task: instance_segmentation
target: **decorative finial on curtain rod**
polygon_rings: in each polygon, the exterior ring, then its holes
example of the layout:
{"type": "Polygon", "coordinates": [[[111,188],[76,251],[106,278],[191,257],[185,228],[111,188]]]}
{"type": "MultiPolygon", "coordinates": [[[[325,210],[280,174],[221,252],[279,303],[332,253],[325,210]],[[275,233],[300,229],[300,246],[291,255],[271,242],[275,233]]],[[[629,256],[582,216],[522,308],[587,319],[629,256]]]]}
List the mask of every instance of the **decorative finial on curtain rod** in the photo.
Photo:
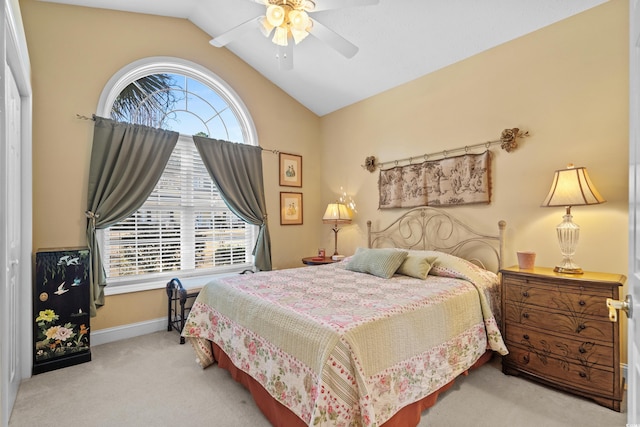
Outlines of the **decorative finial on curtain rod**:
{"type": "Polygon", "coordinates": [[[503,129],[500,140],[501,142],[501,148],[508,152],[512,151],[518,147],[517,138],[528,137],[529,135],[528,131],[522,132],[517,128],[510,129],[503,129]]]}
{"type": "Polygon", "coordinates": [[[266,151],[275,154],[279,154],[280,152],[279,150],[275,149],[269,149],[261,147],[259,147],[262,151],[266,151]]]}
{"type": "Polygon", "coordinates": [[[374,172],[378,166],[377,165],[375,156],[370,156],[365,159],[365,164],[361,166],[366,169],[366,170],[370,172],[374,172]]]}

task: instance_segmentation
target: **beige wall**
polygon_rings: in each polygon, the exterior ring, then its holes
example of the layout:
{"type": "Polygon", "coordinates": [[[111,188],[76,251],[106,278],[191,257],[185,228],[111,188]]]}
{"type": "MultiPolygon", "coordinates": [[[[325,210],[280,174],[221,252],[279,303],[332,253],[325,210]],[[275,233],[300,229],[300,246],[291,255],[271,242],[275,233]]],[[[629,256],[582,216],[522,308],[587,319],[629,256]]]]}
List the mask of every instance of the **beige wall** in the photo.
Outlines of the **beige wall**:
{"type": "MultiPolygon", "coordinates": [[[[490,231],[500,218],[508,222],[509,251],[506,264],[516,263],[515,250],[536,250],[539,265],[554,265],[560,259],[554,227],[562,220],[564,209],[539,207],[549,190],[554,170],[563,168],[569,163],[587,167],[593,181],[608,202],[602,205],[573,208],[574,221],[581,226],[581,239],[576,259],[585,269],[625,273],[627,268],[628,70],[628,22],[627,1],[612,1],[604,5],[473,57],[324,117],[322,123],[324,161],[323,188],[327,199],[342,185],[355,194],[358,207],[357,228],[364,229],[367,218],[383,223],[399,212],[378,210],[377,173],[370,173],[361,168],[366,156],[373,155],[383,162],[499,139],[502,129],[516,127],[530,132],[530,137],[519,140],[519,148],[511,153],[492,146],[492,200],[489,205],[451,208],[452,212],[478,221],[490,231]]],[[[345,251],[365,242],[361,236],[350,240],[340,235],[345,251]]]]}
{"type": "MultiPolygon", "coordinates": [[[[141,58],[156,56],[168,56],[186,59],[210,69],[230,85],[241,97],[253,118],[261,146],[303,156],[303,188],[292,190],[304,192],[304,224],[300,226],[279,226],[279,192],[293,189],[278,186],[278,156],[265,152],[263,156],[265,184],[273,253],[273,264],[276,269],[301,265],[300,258],[317,250],[317,226],[314,220],[322,209],[320,201],[315,195],[320,194],[320,161],[309,161],[320,158],[320,119],[225,49],[217,49],[208,44],[210,37],[186,20],[134,14],[24,0],[20,2],[33,72],[33,124],[34,214],[33,248],[44,248],[77,246],[85,243],[85,219],[88,167],[93,129],[91,122],[76,119],[76,114],[88,115],[95,113],[99,97],[107,81],[121,68],[141,58]]],[[[158,318],[166,315],[164,289],[126,295],[109,296],[92,323],[93,330],[158,318]]]]}
{"type": "MultiPolygon", "coordinates": [[[[507,265],[517,264],[516,250],[537,251],[537,265],[554,267],[561,259],[554,228],[562,219],[564,209],[539,207],[549,190],[554,170],[563,168],[569,163],[587,167],[593,181],[608,203],[600,205],[573,208],[574,221],[581,226],[580,244],[574,260],[586,270],[627,274],[628,126],[628,1],[615,0],[558,23],[326,116],[322,118],[323,186],[325,200],[330,200],[341,185],[355,196],[359,211],[355,223],[340,232],[340,245],[345,253],[352,253],[355,247],[365,244],[366,219],[383,226],[399,211],[377,211],[377,173],[369,173],[360,167],[367,156],[374,155],[381,161],[389,161],[499,139],[502,129],[515,127],[529,131],[531,137],[521,140],[517,151],[508,154],[497,146],[492,148],[492,199],[489,205],[451,208],[450,212],[479,224],[483,230],[496,230],[498,219],[507,220],[507,265]]],[[[323,230],[320,235],[329,243],[331,236],[330,230],[323,230]]]]}
{"type": "MultiPolygon", "coordinates": [[[[531,133],[512,154],[493,147],[492,200],[489,205],[451,208],[453,213],[477,223],[483,230],[494,230],[499,219],[507,220],[507,265],[516,263],[515,250],[536,250],[538,265],[553,266],[561,259],[553,227],[562,220],[563,209],[539,207],[549,188],[553,171],[571,163],[587,167],[607,204],[573,208],[574,220],[583,228],[576,260],[586,270],[627,273],[628,70],[628,20],[627,1],[616,0],[326,116],[316,117],[227,51],[210,47],[208,36],[187,21],[22,0],[21,4],[33,70],[34,118],[34,248],[82,245],[85,227],[86,181],[92,131],[91,123],[75,119],[75,114],[93,114],[105,83],[119,69],[143,56],[173,56],[187,59],[207,67],[227,82],[242,97],[255,122],[262,146],[303,155],[304,226],[279,226],[279,192],[288,190],[277,185],[278,156],[264,153],[265,179],[275,269],[300,265],[299,257],[313,254],[318,246],[333,247],[333,232],[319,221],[327,202],[335,199],[341,186],[357,200],[358,212],[355,223],[339,232],[340,251],[348,255],[365,242],[366,219],[372,219],[376,225],[387,224],[398,211],[377,211],[377,174],[368,173],[359,166],[372,154],[383,162],[497,139],[504,128],[518,127],[531,133]]],[[[109,297],[92,322],[93,331],[164,316],[164,290],[109,297]]]]}

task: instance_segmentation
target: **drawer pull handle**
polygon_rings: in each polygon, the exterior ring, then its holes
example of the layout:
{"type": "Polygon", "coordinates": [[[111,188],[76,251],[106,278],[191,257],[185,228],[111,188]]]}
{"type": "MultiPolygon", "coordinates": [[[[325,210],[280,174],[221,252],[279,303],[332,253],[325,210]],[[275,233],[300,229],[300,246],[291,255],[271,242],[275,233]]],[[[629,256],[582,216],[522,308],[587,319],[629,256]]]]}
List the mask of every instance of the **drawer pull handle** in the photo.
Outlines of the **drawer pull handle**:
{"type": "Polygon", "coordinates": [[[526,298],[529,297],[529,293],[527,291],[523,291],[525,292],[522,292],[522,296],[526,298]]]}
{"type": "Polygon", "coordinates": [[[585,348],[581,347],[580,346],[579,351],[582,355],[583,354],[587,352],[587,350],[585,348]]]}
{"type": "Polygon", "coordinates": [[[529,357],[530,356],[527,355],[523,356],[523,359],[524,363],[528,364],[529,362],[529,357]]]}
{"type": "Polygon", "coordinates": [[[588,375],[584,372],[580,372],[579,375],[581,378],[586,378],[587,376],[588,375]]]}
{"type": "Polygon", "coordinates": [[[527,319],[529,318],[529,314],[527,313],[523,313],[522,316],[523,318],[527,319]]]}
{"type": "Polygon", "coordinates": [[[577,327],[577,328],[576,332],[580,333],[582,330],[586,329],[586,326],[583,324],[579,324],[577,327]]]}
{"type": "Polygon", "coordinates": [[[523,339],[528,340],[530,339],[528,338],[530,338],[528,334],[524,334],[523,337],[523,339]]]}
{"type": "Polygon", "coordinates": [[[585,306],[586,304],[587,303],[583,300],[580,300],[579,303],[580,306],[585,306]]]}

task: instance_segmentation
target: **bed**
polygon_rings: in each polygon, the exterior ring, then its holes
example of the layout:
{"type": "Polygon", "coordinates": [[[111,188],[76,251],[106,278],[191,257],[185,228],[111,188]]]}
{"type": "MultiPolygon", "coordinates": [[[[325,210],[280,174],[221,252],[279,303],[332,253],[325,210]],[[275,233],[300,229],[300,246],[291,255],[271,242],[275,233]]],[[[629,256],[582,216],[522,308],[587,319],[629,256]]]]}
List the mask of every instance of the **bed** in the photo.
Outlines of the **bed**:
{"type": "Polygon", "coordinates": [[[500,333],[500,287],[498,275],[504,249],[504,221],[500,221],[496,234],[479,233],[444,211],[425,207],[409,210],[386,227],[375,231],[368,221],[367,246],[357,249],[355,254],[338,263],[229,277],[210,282],[202,289],[191,310],[182,334],[193,345],[199,364],[204,368],[216,363],[249,389],[257,405],[274,426],[409,426],[418,424],[423,410],[434,404],[438,394],[450,387],[456,377],[489,360],[493,353],[508,354],[500,333]]]}

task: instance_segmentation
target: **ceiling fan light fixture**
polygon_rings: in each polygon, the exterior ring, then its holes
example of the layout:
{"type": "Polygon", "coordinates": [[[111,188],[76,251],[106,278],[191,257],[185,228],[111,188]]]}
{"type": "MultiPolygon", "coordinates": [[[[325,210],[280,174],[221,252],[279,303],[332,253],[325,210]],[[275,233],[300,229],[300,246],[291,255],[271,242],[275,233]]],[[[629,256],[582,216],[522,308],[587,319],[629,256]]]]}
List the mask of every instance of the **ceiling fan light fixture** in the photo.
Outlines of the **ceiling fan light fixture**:
{"type": "Polygon", "coordinates": [[[308,36],[309,34],[307,31],[303,30],[302,31],[291,28],[291,33],[294,40],[295,44],[298,44],[308,36]]]}
{"type": "Polygon", "coordinates": [[[288,15],[290,25],[292,30],[302,31],[306,31],[308,29],[310,20],[308,14],[303,10],[291,10],[288,15]]]}
{"type": "Polygon", "coordinates": [[[302,2],[301,0],[300,8],[306,11],[312,11],[314,10],[316,6],[315,2],[308,0],[303,0],[302,2]]]}
{"type": "Polygon", "coordinates": [[[266,16],[263,16],[260,20],[260,24],[259,28],[261,32],[265,37],[269,37],[274,28],[274,26],[270,24],[266,16]]]}
{"type": "Polygon", "coordinates": [[[277,27],[276,26],[274,35],[272,40],[276,45],[283,46],[287,46],[288,44],[287,37],[288,39],[288,30],[285,28],[281,27],[277,27]]]}
{"type": "Polygon", "coordinates": [[[272,27],[279,27],[284,21],[286,15],[283,6],[272,4],[268,6],[266,13],[266,19],[272,27]]]}
{"type": "Polygon", "coordinates": [[[304,10],[293,10],[289,12],[288,18],[289,18],[290,31],[294,40],[295,44],[299,43],[303,40],[309,35],[308,31],[311,25],[311,20],[308,15],[304,10]]]}
{"type": "Polygon", "coordinates": [[[379,0],[324,0],[319,7],[314,0],[251,0],[266,6],[265,15],[251,19],[237,26],[214,38],[209,42],[216,47],[223,47],[247,30],[257,28],[266,38],[270,38],[277,47],[278,51],[277,55],[279,64],[282,69],[293,69],[292,56],[294,43],[289,43],[289,37],[298,44],[312,34],[319,40],[327,44],[347,58],[353,57],[359,50],[356,46],[319,22],[311,19],[308,14],[311,12],[355,6],[362,6],[378,4],[379,0]]]}

